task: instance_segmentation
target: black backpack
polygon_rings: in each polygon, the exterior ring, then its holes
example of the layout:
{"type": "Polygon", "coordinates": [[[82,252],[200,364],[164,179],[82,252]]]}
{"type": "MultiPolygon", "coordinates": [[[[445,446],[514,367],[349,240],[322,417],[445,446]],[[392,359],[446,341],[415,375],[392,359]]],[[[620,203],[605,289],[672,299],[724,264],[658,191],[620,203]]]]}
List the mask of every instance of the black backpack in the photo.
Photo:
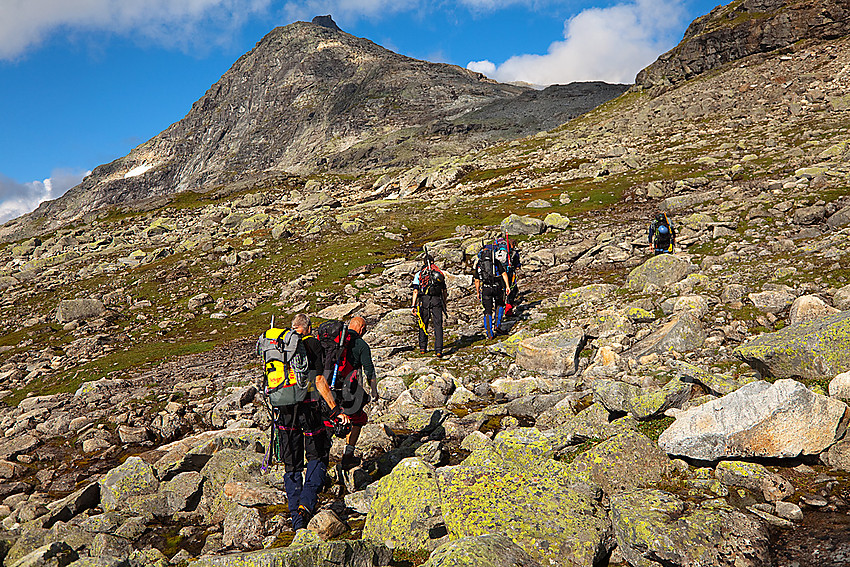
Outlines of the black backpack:
{"type": "Polygon", "coordinates": [[[439,270],[435,264],[431,264],[422,269],[419,274],[419,285],[420,293],[424,295],[435,296],[442,296],[442,292],[445,287],[445,275],[439,270]]]}
{"type": "Polygon", "coordinates": [[[477,278],[481,281],[483,285],[490,287],[497,286],[501,278],[497,268],[496,261],[494,255],[496,250],[491,246],[486,246],[478,253],[478,260],[476,272],[477,278]]]}
{"type": "Polygon", "coordinates": [[[337,377],[345,377],[354,369],[350,354],[354,334],[348,330],[344,322],[337,320],[329,320],[319,326],[315,334],[323,349],[325,358],[325,367],[330,366],[329,361],[333,363],[334,371],[334,376],[326,376],[326,380],[331,387],[337,387],[337,377]]]}

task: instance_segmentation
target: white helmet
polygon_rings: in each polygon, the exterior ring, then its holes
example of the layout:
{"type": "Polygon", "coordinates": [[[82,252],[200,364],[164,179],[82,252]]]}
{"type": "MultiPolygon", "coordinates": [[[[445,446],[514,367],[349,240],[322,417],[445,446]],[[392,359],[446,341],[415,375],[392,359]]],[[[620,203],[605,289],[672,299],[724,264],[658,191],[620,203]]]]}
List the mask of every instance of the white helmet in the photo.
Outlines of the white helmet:
{"type": "Polygon", "coordinates": [[[496,260],[500,262],[501,263],[505,263],[507,260],[507,251],[504,249],[500,249],[496,252],[495,256],[496,260]]]}

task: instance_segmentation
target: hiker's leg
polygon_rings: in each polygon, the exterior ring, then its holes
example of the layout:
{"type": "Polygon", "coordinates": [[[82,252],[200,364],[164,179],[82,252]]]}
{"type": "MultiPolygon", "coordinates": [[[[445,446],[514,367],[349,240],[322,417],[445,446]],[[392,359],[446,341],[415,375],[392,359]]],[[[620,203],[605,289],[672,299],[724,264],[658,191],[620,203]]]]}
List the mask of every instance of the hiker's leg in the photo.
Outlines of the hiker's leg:
{"type": "Polygon", "coordinates": [[[298,505],[300,501],[303,487],[302,477],[304,453],[304,436],[302,431],[296,424],[293,408],[281,408],[281,425],[277,431],[281,440],[281,459],[285,467],[284,482],[293,529],[297,530],[306,527],[306,523],[298,512],[298,505]]]}
{"type": "Polygon", "coordinates": [[[434,350],[437,355],[442,354],[443,348],[443,310],[442,301],[434,301],[435,304],[432,308],[434,339],[434,350]]]}
{"type": "MultiPolygon", "coordinates": [[[[306,407],[305,412],[305,429],[304,433],[305,445],[305,454],[307,461],[304,484],[300,500],[300,504],[306,508],[311,514],[315,513],[318,501],[318,494],[324,484],[327,467],[330,443],[320,417],[318,408],[306,407]]],[[[310,403],[306,406],[318,406],[314,403],[310,403]]]]}
{"type": "Polygon", "coordinates": [[[485,331],[488,338],[493,338],[493,322],[494,300],[493,292],[492,288],[487,287],[482,290],[482,302],[484,309],[484,319],[485,331]]]}
{"type": "MultiPolygon", "coordinates": [[[[422,327],[418,327],[418,336],[419,350],[424,353],[427,349],[428,336],[425,331],[422,327]]],[[[421,300],[418,310],[424,326],[427,330],[428,320],[428,310],[421,300]]]]}

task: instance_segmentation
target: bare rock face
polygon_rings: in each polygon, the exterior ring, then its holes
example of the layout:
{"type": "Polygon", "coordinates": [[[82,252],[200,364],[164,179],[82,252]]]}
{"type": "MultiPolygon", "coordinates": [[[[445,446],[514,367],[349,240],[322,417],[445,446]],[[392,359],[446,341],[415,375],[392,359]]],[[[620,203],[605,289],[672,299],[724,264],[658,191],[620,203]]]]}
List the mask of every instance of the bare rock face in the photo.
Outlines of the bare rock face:
{"type": "Polygon", "coordinates": [[[689,26],[681,43],[637,75],[636,84],[645,88],[673,85],[732,61],[758,53],[762,53],[785,47],[803,39],[834,39],[850,33],[850,2],[843,0],[746,0],[715,8],[711,13],[696,20],[689,26]]]}

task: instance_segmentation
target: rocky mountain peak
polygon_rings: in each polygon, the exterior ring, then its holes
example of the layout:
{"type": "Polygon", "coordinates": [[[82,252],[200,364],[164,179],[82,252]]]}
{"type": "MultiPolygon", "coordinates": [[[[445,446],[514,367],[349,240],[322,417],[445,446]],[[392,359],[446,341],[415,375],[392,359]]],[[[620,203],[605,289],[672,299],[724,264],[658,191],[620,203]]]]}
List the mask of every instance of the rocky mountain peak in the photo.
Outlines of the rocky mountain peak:
{"type": "Polygon", "coordinates": [[[312,23],[317,25],[331,29],[337,31],[342,31],[335,22],[330,15],[326,15],[322,16],[316,16],[312,19],[312,23]]]}
{"type": "Polygon", "coordinates": [[[341,31],[330,16],[318,16],[312,23],[298,22],[272,30],[249,52],[244,55],[195,103],[185,117],[123,157],[94,169],[91,175],[57,201],[46,203],[28,217],[0,229],[0,238],[20,238],[32,230],[33,221],[46,220],[45,228],[64,225],[90,212],[110,206],[124,205],[190,190],[205,192],[240,183],[254,183],[284,175],[304,175],[326,172],[358,174],[376,171],[375,178],[387,171],[442,161],[476,147],[552,128],[620,94],[625,88],[590,82],[590,96],[555,89],[543,97],[524,96],[531,88],[502,84],[457,66],[416,60],[388,50],[368,40],[341,31]],[[494,102],[501,105],[487,112],[494,102]]]}
{"type": "Polygon", "coordinates": [[[724,6],[720,6],[691,23],[679,44],[637,75],[636,84],[644,88],[668,87],[725,64],[752,55],[786,47],[798,41],[810,39],[834,39],[850,33],[850,0],[736,0],[724,6]]]}

